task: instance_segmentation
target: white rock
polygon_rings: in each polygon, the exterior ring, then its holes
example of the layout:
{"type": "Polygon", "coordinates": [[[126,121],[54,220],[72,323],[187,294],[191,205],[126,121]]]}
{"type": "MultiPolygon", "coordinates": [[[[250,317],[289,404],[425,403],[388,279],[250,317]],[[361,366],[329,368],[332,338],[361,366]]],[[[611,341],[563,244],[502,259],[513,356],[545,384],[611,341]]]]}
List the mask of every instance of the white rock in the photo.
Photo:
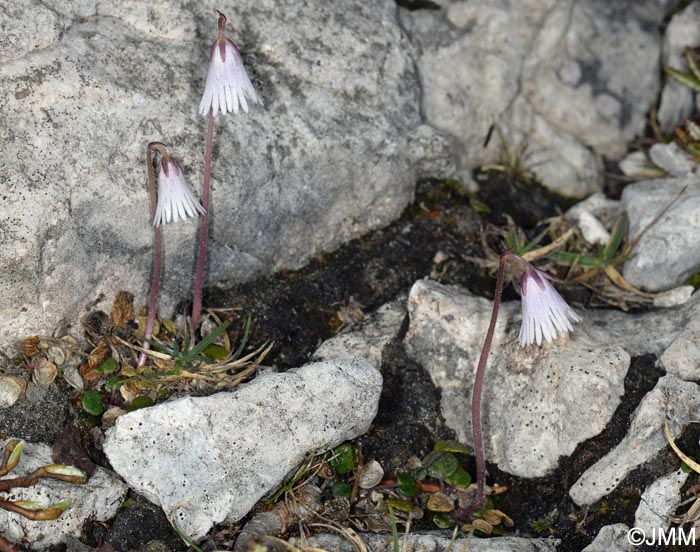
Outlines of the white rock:
{"type": "Polygon", "coordinates": [[[591,309],[585,313],[585,329],[594,341],[611,344],[617,344],[627,351],[631,356],[637,356],[645,354],[652,354],[658,357],[677,339],[692,320],[700,317],[700,294],[694,294],[688,302],[674,308],[656,310],[632,315],[614,310],[591,309]]]}
{"type": "Polygon", "coordinates": [[[674,142],[668,143],[655,143],[650,149],[649,154],[652,162],[672,176],[684,176],[692,173],[696,166],[689,154],[674,142]]]}
{"type": "Polygon", "coordinates": [[[674,514],[681,501],[681,489],[689,475],[679,469],[660,478],[647,487],[642,495],[639,505],[635,513],[635,527],[642,529],[646,535],[651,535],[653,530],[668,529],[670,525],[669,516],[674,514]]]}
{"type": "MultiPolygon", "coordinates": [[[[137,304],[146,304],[152,264],[152,229],[149,222],[144,149],[153,139],[167,143],[199,196],[203,164],[206,123],[197,113],[212,44],[217,36],[214,4],[181,0],[102,1],[90,0],[32,0],[21,5],[2,0],[3,30],[0,58],[3,200],[0,206],[0,348],[13,347],[18,336],[48,333],[65,321],[77,328],[78,314],[103,293],[109,303],[118,289],[133,291],[137,304]]],[[[298,268],[314,255],[394,220],[412,199],[417,177],[449,170],[448,142],[421,121],[420,88],[410,44],[399,24],[394,0],[335,2],[312,0],[281,11],[277,0],[240,0],[225,7],[230,23],[226,32],[241,48],[249,74],[266,107],[253,106],[250,113],[217,118],[210,233],[207,285],[239,281],[284,268],[298,268]]],[[[197,225],[191,221],[164,228],[165,268],[159,301],[159,312],[166,315],[191,292],[197,225]]]]}
{"type": "Polygon", "coordinates": [[[175,520],[180,528],[194,539],[200,539],[217,523],[235,521],[245,515],[262,496],[281,483],[285,476],[310,452],[319,452],[366,432],[376,413],[382,385],[381,374],[363,359],[346,358],[313,364],[281,374],[266,374],[232,392],[197,398],[186,397],[120,416],[106,435],[104,450],[116,471],[121,474],[133,489],[161,506],[168,517],[175,520]]]}
{"type": "MultiPolygon", "coordinates": [[[[26,488],[18,488],[2,496],[5,500],[33,500],[48,506],[67,499],[73,499],[73,504],[58,519],[50,521],[31,521],[17,514],[0,509],[0,527],[3,536],[14,542],[30,542],[33,550],[43,550],[52,545],[63,543],[68,535],[80,536],[83,525],[87,520],[107,521],[115,515],[121,504],[127,489],[126,485],[112,473],[99,467],[84,485],[75,485],[56,480],[40,479],[37,485],[26,488]]],[[[51,458],[51,448],[45,445],[25,442],[19,465],[7,476],[26,476],[39,467],[54,464],[51,458]]],[[[4,451],[7,440],[0,441],[4,451]]],[[[136,454],[135,450],[128,454],[136,454]]]]}
{"type": "Polygon", "coordinates": [[[566,217],[571,220],[577,220],[581,213],[588,212],[603,223],[604,226],[611,227],[622,211],[619,201],[607,198],[602,192],[596,192],[585,199],[577,203],[566,212],[566,217]]]}
{"type": "Polygon", "coordinates": [[[652,459],[655,454],[667,445],[663,430],[664,419],[668,419],[670,431],[674,438],[678,437],[682,427],[700,416],[700,388],[697,384],[683,381],[672,375],[668,375],[661,378],[653,390],[646,395],[635,411],[627,435],[614,449],[585,471],[569,491],[570,496],[577,505],[584,506],[592,504],[615,489],[630,472],[640,465],[652,459]]]}
{"type": "Polygon", "coordinates": [[[660,357],[658,362],[667,372],[685,380],[700,380],[700,315],[693,318],[684,325],[679,334],[667,348],[660,357]]]}
{"type": "MultiPolygon", "coordinates": [[[[517,537],[475,538],[458,538],[453,541],[444,533],[419,533],[411,531],[406,537],[399,535],[399,546],[405,552],[441,552],[475,550],[482,552],[556,552],[560,540],[551,538],[521,538],[517,537]]],[[[321,533],[305,539],[294,538],[290,539],[290,543],[299,546],[307,545],[318,549],[339,552],[354,552],[356,549],[350,541],[337,534],[321,533]]],[[[391,535],[385,535],[374,533],[359,533],[359,537],[365,544],[369,551],[385,550],[387,542],[391,543],[391,535]]]]}
{"type": "Polygon", "coordinates": [[[635,239],[642,231],[674,198],[683,188],[687,187],[684,193],[665,215],[647,231],[633,251],[633,257],[624,264],[623,275],[633,286],[653,291],[662,291],[685,283],[689,277],[700,269],[700,177],[694,176],[683,178],[650,180],[632,184],[624,189],[621,200],[623,208],[627,211],[629,218],[629,239],[635,239]]]}
{"type": "MultiPolygon", "coordinates": [[[[673,15],[665,30],[662,48],[662,60],[665,65],[684,71],[688,71],[684,53],[685,49],[700,44],[700,6],[696,2],[692,2],[681,11],[673,15]]],[[[665,132],[669,132],[691,115],[695,104],[694,99],[695,94],[687,87],[677,82],[670,77],[666,77],[657,114],[661,129],[665,132]]]]}
{"type": "Polygon", "coordinates": [[[668,308],[684,304],[689,301],[695,290],[694,286],[686,285],[671,289],[663,295],[653,299],[653,306],[663,308],[668,308]]]}
{"type": "Polygon", "coordinates": [[[363,357],[376,368],[380,368],[382,360],[382,350],[397,334],[406,315],[406,296],[403,295],[397,299],[384,305],[364,320],[357,323],[322,343],[320,347],[314,352],[312,359],[316,361],[329,360],[340,357],[351,356],[363,357]]]}
{"type": "Polygon", "coordinates": [[[627,538],[628,533],[630,529],[627,525],[621,523],[617,524],[602,527],[592,543],[585,547],[582,552],[633,552],[636,548],[630,544],[627,538]]]}
{"type": "MultiPolygon", "coordinates": [[[[527,477],[543,476],[557,466],[560,455],[570,455],[578,444],[602,431],[620,402],[630,356],[617,345],[591,339],[580,325],[576,327],[571,338],[559,338],[552,346],[520,348],[517,337],[520,320],[520,304],[514,302],[502,304],[488,365],[482,405],[483,429],[487,459],[498,464],[506,472],[527,477]]],[[[409,296],[410,325],[406,338],[408,354],[423,365],[442,394],[441,410],[447,425],[455,431],[460,441],[472,443],[470,405],[473,378],[491,313],[492,302],[425,279],[414,284],[409,296]]]]}
{"type": "Polygon", "coordinates": [[[634,151],[625,156],[618,164],[618,166],[625,176],[635,176],[648,173],[653,167],[645,152],[643,151],[634,151]]]}
{"type": "Polygon", "coordinates": [[[589,244],[607,244],[610,238],[610,234],[603,224],[588,211],[580,211],[577,216],[576,223],[584,238],[589,244]]]}
{"type": "Polygon", "coordinates": [[[658,62],[661,41],[654,30],[664,17],[662,7],[646,3],[622,13],[610,4],[593,5],[571,1],[537,0],[515,3],[456,0],[444,3],[442,10],[401,11],[401,18],[419,52],[417,63],[422,82],[423,108],[427,121],[453,140],[462,172],[481,164],[495,162],[501,144],[494,134],[487,149],[482,144],[494,121],[502,126],[510,150],[515,151],[521,143],[528,145],[522,164],[534,171],[547,186],[560,192],[581,197],[601,188],[603,169],[599,154],[617,157],[623,155],[630,140],[643,131],[647,111],[654,101],[658,88],[658,62]]]}

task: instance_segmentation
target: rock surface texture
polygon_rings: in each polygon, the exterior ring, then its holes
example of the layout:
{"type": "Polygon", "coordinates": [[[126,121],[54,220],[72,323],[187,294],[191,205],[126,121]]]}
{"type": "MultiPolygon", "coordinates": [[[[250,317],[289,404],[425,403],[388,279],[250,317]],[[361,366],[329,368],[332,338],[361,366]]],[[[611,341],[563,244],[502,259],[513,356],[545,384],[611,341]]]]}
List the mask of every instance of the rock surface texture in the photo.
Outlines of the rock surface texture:
{"type": "MultiPolygon", "coordinates": [[[[84,485],[76,485],[54,480],[41,479],[37,485],[26,488],[18,488],[7,494],[3,494],[2,498],[9,500],[32,500],[47,506],[69,499],[73,500],[72,506],[57,519],[50,521],[32,521],[16,514],[0,509],[0,530],[3,536],[17,543],[31,543],[31,550],[43,550],[52,545],[63,543],[69,535],[80,537],[83,525],[88,520],[107,521],[115,515],[120,506],[127,488],[125,484],[111,472],[99,467],[84,485]]],[[[51,455],[51,447],[26,442],[18,465],[6,478],[27,475],[39,467],[54,464],[51,455]]],[[[4,451],[7,441],[0,440],[0,445],[4,451]]]]}
{"type": "Polygon", "coordinates": [[[654,389],[646,395],[634,413],[627,435],[616,447],[587,470],[582,475],[570,490],[569,494],[576,504],[583,506],[592,504],[613,490],[636,467],[652,459],[656,453],[668,445],[663,432],[664,420],[668,420],[670,430],[674,438],[680,436],[681,428],[700,416],[700,386],[694,383],[683,381],[669,374],[661,378],[654,389]]]}
{"type": "MultiPolygon", "coordinates": [[[[501,469],[519,476],[532,477],[543,476],[556,467],[560,456],[571,454],[578,443],[602,431],[620,402],[630,357],[619,345],[597,342],[578,329],[570,340],[560,339],[554,346],[521,348],[516,342],[520,319],[518,303],[502,304],[489,362],[483,402],[484,432],[487,459],[497,463],[501,469]]],[[[473,378],[491,313],[491,302],[424,279],[414,284],[409,297],[410,326],[406,338],[408,353],[424,366],[442,392],[442,412],[448,426],[455,431],[459,441],[472,442],[470,404],[473,378]]]]}
{"type": "Polygon", "coordinates": [[[427,121],[450,137],[464,169],[486,162],[491,162],[500,144],[495,134],[491,140],[491,150],[482,146],[492,124],[502,125],[511,152],[526,143],[525,167],[530,166],[547,186],[567,194],[582,197],[601,188],[602,167],[598,154],[614,158],[624,156],[628,141],[643,131],[647,112],[655,100],[659,85],[657,77],[661,40],[657,28],[664,15],[664,3],[646,1],[613,3],[602,0],[587,2],[543,0],[529,0],[525,2],[441,0],[442,9],[429,12],[402,12],[402,19],[419,51],[418,66],[424,93],[422,102],[427,121]],[[458,66],[451,62],[455,59],[463,60],[458,66]]]}
{"type": "Polygon", "coordinates": [[[233,392],[198,398],[186,397],[118,417],[115,427],[107,434],[104,449],[114,469],[128,482],[129,486],[155,503],[187,534],[196,539],[203,537],[216,523],[241,519],[262,496],[279,485],[287,474],[311,452],[320,452],[366,432],[376,413],[383,380],[378,371],[363,359],[346,358],[333,361],[315,363],[283,374],[264,374],[233,392]]]}
{"type": "MultiPolygon", "coordinates": [[[[693,340],[700,315],[699,295],[680,307],[635,315],[613,311],[593,310],[587,312],[572,334],[558,338],[551,346],[521,348],[517,340],[520,323],[520,304],[515,302],[502,304],[489,357],[482,409],[487,460],[497,463],[504,471],[526,477],[544,476],[557,467],[560,457],[571,455],[577,444],[598,434],[607,426],[624,393],[624,382],[631,356],[652,353],[664,359],[668,370],[686,377],[694,374],[688,361],[683,360],[683,351],[695,349],[693,340]]],[[[408,354],[425,368],[442,394],[442,413],[448,426],[455,431],[459,441],[472,442],[470,404],[473,378],[491,313],[492,302],[426,279],[416,283],[410,292],[408,306],[410,324],[405,340],[408,354]]],[[[664,391],[648,394],[641,405],[648,404],[649,415],[639,414],[638,431],[629,433],[629,450],[639,452],[637,442],[647,434],[650,445],[644,455],[633,461],[625,460],[626,472],[616,460],[611,481],[601,487],[601,474],[588,476],[597,495],[584,498],[580,491],[572,491],[575,502],[590,504],[608,492],[634,467],[651,456],[663,446],[662,422],[666,406],[664,391]]],[[[685,421],[694,408],[696,384],[668,375],[658,385],[669,385],[686,399],[672,408],[685,421]]]]}
{"type": "MultiPolygon", "coordinates": [[[[482,552],[556,552],[559,539],[504,537],[484,539],[475,537],[451,539],[449,534],[435,532],[421,533],[412,532],[407,535],[405,542],[401,535],[399,541],[405,552],[447,552],[451,550],[478,550],[482,552]]],[[[306,544],[324,550],[333,550],[339,552],[350,552],[357,550],[350,541],[336,534],[324,533],[307,538],[304,542],[297,538],[290,540],[296,545],[306,544]]],[[[391,545],[391,540],[387,541],[386,535],[370,533],[360,533],[360,537],[370,550],[376,550],[385,549],[387,542],[391,545]]]]}
{"type": "MultiPolygon", "coordinates": [[[[242,49],[248,72],[266,107],[253,106],[250,113],[217,117],[207,284],[248,279],[258,274],[300,266],[315,254],[395,219],[412,198],[416,179],[425,172],[435,175],[450,164],[446,142],[421,122],[418,80],[409,44],[398,23],[396,4],[392,1],[338,3],[264,0],[184,2],[76,2],[32,0],[20,8],[8,0],[0,0],[8,31],[0,49],[0,139],[4,147],[0,167],[3,190],[0,223],[0,349],[29,334],[49,332],[63,323],[76,324],[87,305],[127,288],[144,304],[152,265],[152,241],[144,160],[146,143],[162,140],[179,160],[197,195],[203,171],[205,120],[197,114],[212,43],[216,37],[216,8],[225,11],[231,23],[227,31],[242,49]]],[[[196,224],[190,221],[164,228],[165,270],[160,305],[165,312],[190,295],[193,280],[196,224]]]]}
{"type": "Polygon", "coordinates": [[[689,277],[700,269],[700,176],[643,181],[626,187],[622,194],[621,203],[629,217],[629,234],[634,240],[679,193],[684,192],[663,217],[652,225],[643,236],[634,250],[634,256],[624,264],[623,276],[634,286],[652,291],[662,291],[686,283],[689,277]]]}

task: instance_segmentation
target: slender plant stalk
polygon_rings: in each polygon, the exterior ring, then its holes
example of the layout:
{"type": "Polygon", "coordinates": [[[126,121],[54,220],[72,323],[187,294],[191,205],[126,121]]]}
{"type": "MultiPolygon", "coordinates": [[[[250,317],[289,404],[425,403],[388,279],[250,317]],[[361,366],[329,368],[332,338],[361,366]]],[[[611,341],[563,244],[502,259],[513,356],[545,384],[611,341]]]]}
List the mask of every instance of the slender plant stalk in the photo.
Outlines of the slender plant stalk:
{"type": "Polygon", "coordinates": [[[500,259],[491,318],[475,375],[472,398],[472,426],[477,475],[477,494],[472,504],[465,509],[464,514],[469,516],[485,504],[485,464],[482,429],[481,424],[481,402],[483,391],[486,366],[493,339],[502,294],[505,264],[509,257],[521,263],[526,267],[530,265],[519,256],[508,250],[502,253],[500,259]]]}
{"type": "Polygon", "coordinates": [[[201,314],[202,304],[202,289],[208,237],[209,213],[209,198],[210,192],[211,170],[214,129],[214,118],[211,108],[208,116],[207,139],[206,137],[204,176],[202,199],[202,205],[204,209],[200,229],[199,244],[194,289],[193,306],[191,320],[193,331],[197,326],[201,314]]]}
{"type": "MultiPolygon", "coordinates": [[[[154,226],[154,257],[153,276],[150,296],[147,322],[144,336],[143,349],[149,349],[150,345],[147,341],[151,339],[155,321],[157,300],[162,269],[162,245],[161,230],[159,226],[154,226]]],[[[153,151],[157,150],[163,155],[167,155],[167,150],[163,144],[155,142],[148,144],[146,149],[148,180],[150,197],[150,205],[151,223],[154,220],[157,206],[157,199],[155,183],[155,174],[153,166],[153,151]]],[[[142,366],[146,360],[146,355],[142,352],[139,357],[138,366],[142,366]]]]}

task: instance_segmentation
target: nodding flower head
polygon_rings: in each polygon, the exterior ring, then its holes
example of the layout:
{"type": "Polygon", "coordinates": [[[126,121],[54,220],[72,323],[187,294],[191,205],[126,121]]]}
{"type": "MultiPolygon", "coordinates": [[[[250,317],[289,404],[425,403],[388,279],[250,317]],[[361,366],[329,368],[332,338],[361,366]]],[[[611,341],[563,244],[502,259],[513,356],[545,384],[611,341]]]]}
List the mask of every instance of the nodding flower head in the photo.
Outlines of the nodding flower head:
{"type": "Polygon", "coordinates": [[[521,346],[526,346],[536,342],[538,346],[542,344],[542,337],[550,344],[557,335],[557,331],[561,333],[567,333],[573,330],[572,322],[577,322],[581,320],[571,307],[565,302],[548,280],[544,273],[534,268],[527,268],[521,278],[522,312],[522,324],[519,336],[521,346]]]}
{"type": "Polygon", "coordinates": [[[234,42],[224,36],[224,29],[227,18],[219,11],[219,18],[218,23],[219,33],[217,39],[212,47],[205,90],[199,108],[199,113],[206,117],[211,111],[214,117],[220,111],[223,115],[229,112],[238,113],[240,106],[246,114],[249,110],[246,95],[252,103],[263,103],[257,95],[245,70],[242,57],[240,51],[234,42]]]}
{"type": "Polygon", "coordinates": [[[164,223],[176,222],[180,219],[184,221],[189,217],[196,217],[205,211],[191,190],[184,177],[182,168],[176,159],[168,155],[164,155],[159,162],[158,187],[158,200],[153,225],[158,227],[164,223]]]}

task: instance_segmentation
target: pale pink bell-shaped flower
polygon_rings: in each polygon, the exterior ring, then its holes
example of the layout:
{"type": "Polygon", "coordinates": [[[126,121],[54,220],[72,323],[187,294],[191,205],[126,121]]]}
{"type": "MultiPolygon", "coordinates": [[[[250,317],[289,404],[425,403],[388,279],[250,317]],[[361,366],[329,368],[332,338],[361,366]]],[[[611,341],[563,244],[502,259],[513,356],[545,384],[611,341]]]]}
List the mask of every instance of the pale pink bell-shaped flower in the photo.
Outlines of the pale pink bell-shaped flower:
{"type": "Polygon", "coordinates": [[[263,103],[257,95],[245,70],[241,54],[235,43],[224,36],[226,17],[219,12],[219,36],[212,47],[205,89],[199,108],[199,113],[206,118],[211,110],[214,117],[219,112],[224,115],[229,112],[238,113],[239,105],[246,114],[249,110],[246,96],[254,103],[263,103]]]}
{"type": "Polygon", "coordinates": [[[189,217],[196,217],[205,211],[191,190],[184,177],[182,168],[175,158],[168,156],[163,156],[159,164],[158,187],[158,200],[153,225],[158,227],[164,223],[176,222],[180,219],[184,221],[189,217]]]}
{"type": "Polygon", "coordinates": [[[573,330],[572,322],[577,322],[581,320],[571,307],[565,302],[548,280],[543,272],[533,268],[527,268],[521,278],[522,314],[522,323],[519,336],[521,346],[526,346],[536,342],[538,346],[541,345],[543,337],[549,344],[557,336],[557,332],[566,333],[573,330]]]}

